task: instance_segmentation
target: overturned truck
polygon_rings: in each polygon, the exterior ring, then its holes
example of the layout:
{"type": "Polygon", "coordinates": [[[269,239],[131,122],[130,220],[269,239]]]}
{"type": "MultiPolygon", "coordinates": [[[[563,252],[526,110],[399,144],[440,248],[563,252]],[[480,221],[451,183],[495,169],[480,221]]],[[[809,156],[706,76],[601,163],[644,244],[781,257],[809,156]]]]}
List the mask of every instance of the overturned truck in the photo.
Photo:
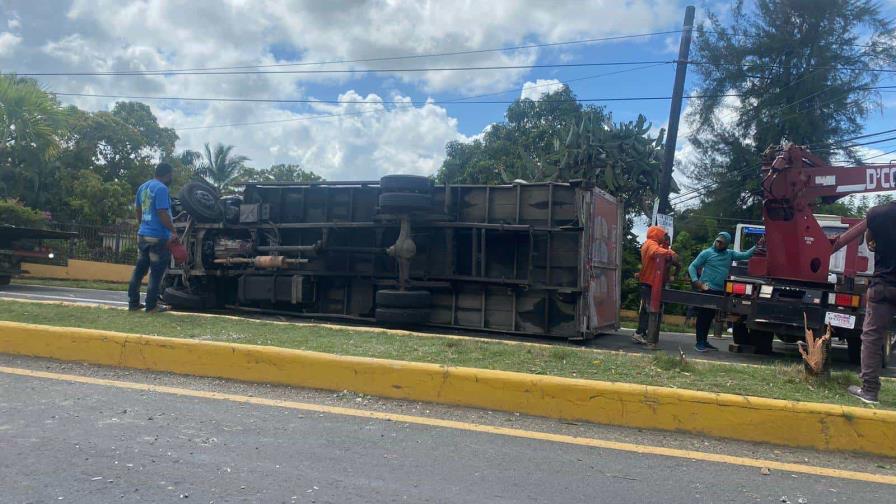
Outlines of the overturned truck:
{"type": "Polygon", "coordinates": [[[220,308],[259,310],[320,318],[344,319],[398,326],[428,326],[581,340],[618,327],[620,295],[619,246],[621,239],[621,207],[612,196],[583,182],[497,185],[434,185],[429,178],[409,175],[389,175],[376,182],[248,183],[240,196],[219,197],[214,189],[200,182],[190,182],[179,192],[176,204],[183,210],[174,222],[189,253],[187,262],[170,267],[164,282],[163,300],[176,308],[198,310],[220,308]]]}

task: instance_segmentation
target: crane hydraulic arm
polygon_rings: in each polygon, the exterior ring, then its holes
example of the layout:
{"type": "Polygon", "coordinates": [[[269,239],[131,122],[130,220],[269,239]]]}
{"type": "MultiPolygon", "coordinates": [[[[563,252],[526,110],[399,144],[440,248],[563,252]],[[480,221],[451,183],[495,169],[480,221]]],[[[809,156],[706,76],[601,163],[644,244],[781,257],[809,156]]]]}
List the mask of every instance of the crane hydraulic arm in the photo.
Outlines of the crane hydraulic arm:
{"type": "Polygon", "coordinates": [[[766,248],[753,256],[749,261],[748,272],[751,276],[757,276],[817,283],[828,282],[830,256],[840,248],[847,246],[847,261],[854,263],[858,244],[857,239],[865,229],[865,221],[843,221],[854,225],[839,237],[829,238],[814,217],[812,208],[819,199],[826,204],[852,194],[896,190],[896,164],[845,167],[831,165],[802,146],[789,145],[781,149],[766,152],[761,170],[763,195],[763,215],[766,237],[766,248]]]}

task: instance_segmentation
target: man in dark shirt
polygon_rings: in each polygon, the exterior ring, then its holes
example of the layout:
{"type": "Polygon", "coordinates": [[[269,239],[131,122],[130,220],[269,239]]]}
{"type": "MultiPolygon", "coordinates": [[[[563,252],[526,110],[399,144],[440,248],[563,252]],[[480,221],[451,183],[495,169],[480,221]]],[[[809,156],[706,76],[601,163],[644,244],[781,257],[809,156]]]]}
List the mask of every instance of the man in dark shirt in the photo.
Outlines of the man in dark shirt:
{"type": "Polygon", "coordinates": [[[879,379],[883,355],[882,349],[890,331],[890,325],[896,310],[896,201],[871,208],[866,217],[867,226],[866,239],[869,249],[875,252],[874,265],[874,273],[866,294],[866,309],[862,335],[861,362],[861,386],[850,386],[847,392],[867,403],[877,403],[881,384],[879,379]]]}

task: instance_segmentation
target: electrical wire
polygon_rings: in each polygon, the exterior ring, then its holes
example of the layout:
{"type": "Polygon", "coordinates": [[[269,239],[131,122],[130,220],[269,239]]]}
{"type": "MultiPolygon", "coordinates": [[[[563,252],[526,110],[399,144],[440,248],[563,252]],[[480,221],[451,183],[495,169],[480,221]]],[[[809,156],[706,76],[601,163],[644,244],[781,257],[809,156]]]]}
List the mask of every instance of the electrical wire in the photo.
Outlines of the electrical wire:
{"type": "MultiPolygon", "coordinates": [[[[306,116],[288,119],[272,120],[200,126],[172,127],[177,130],[188,130],[211,129],[229,127],[249,126],[282,123],[296,122],[308,120],[350,116],[355,116],[379,113],[385,111],[385,109],[377,108],[378,109],[352,112],[306,116]]],[[[445,104],[482,97],[504,94],[511,92],[521,92],[527,89],[532,89],[555,86],[557,83],[552,83],[529,86],[522,88],[515,88],[497,92],[454,99],[441,102],[445,104]]],[[[636,71],[655,67],[660,65],[647,65],[647,66],[625,69],[621,70],[560,81],[561,84],[592,79],[636,71]]],[[[403,108],[403,105],[396,105],[396,109],[403,108]]]]}
{"type": "MultiPolygon", "coordinates": [[[[439,101],[434,100],[416,101],[393,101],[383,100],[374,102],[362,100],[305,99],[265,98],[204,97],[149,96],[53,92],[58,96],[64,96],[142,100],[183,101],[214,102],[265,103],[310,104],[360,104],[381,105],[385,104],[396,105],[459,104],[464,105],[487,104],[513,104],[517,100],[439,101]]],[[[531,100],[540,103],[608,102],[627,101],[652,101],[671,100],[673,96],[646,96],[634,97],[583,98],[556,100],[531,100]]],[[[741,96],[736,94],[724,94],[720,95],[690,95],[681,97],[685,99],[741,96]]]]}
{"type": "Polygon", "coordinates": [[[234,66],[143,70],[147,72],[162,73],[200,72],[211,71],[293,67],[336,64],[361,63],[419,59],[429,58],[478,54],[497,52],[504,52],[530,49],[594,43],[681,33],[684,30],[670,30],[665,31],[602,37],[550,43],[532,44],[473,50],[453,51],[447,52],[404,55],[357,59],[286,63],[266,64],[234,66]]]}
{"type": "Polygon", "coordinates": [[[895,149],[885,152],[869,157],[865,159],[866,162],[870,160],[875,159],[891,154],[896,154],[896,149],[895,149]]]}
{"type": "Polygon", "coordinates": [[[166,71],[125,71],[91,72],[86,71],[70,72],[12,72],[19,76],[33,77],[64,76],[72,77],[77,76],[176,76],[223,75],[312,74],[353,74],[376,73],[410,73],[458,71],[515,70],[549,68],[571,68],[613,66],[629,66],[664,63],[672,63],[676,61],[662,60],[651,61],[626,61],[575,63],[552,63],[521,65],[458,66],[453,67],[409,68],[359,69],[290,70],[235,70],[199,72],[193,71],[172,72],[166,71]]]}
{"type": "MultiPolygon", "coordinates": [[[[461,71],[522,70],[552,68],[572,68],[610,66],[641,65],[663,63],[677,63],[677,60],[670,60],[651,61],[624,61],[577,63],[553,63],[517,65],[464,66],[450,67],[358,69],[279,70],[168,71],[86,71],[64,72],[59,71],[49,72],[11,72],[19,76],[39,77],[64,76],[68,77],[85,76],[175,76],[226,75],[329,74],[399,73],[411,73],[461,71]]],[[[739,63],[710,62],[693,60],[683,62],[695,66],[739,66],[751,68],[783,68],[783,65],[739,63]]],[[[817,66],[819,67],[806,67],[805,70],[822,70],[835,71],[840,70],[885,73],[896,73],[896,68],[848,67],[817,66]]]]}

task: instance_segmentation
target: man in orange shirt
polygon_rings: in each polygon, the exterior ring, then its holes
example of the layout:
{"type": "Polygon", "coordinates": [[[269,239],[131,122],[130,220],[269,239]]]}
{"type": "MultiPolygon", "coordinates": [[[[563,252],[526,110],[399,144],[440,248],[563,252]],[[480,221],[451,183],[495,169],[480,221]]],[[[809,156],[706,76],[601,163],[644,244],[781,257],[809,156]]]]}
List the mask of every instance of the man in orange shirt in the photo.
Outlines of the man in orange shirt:
{"type": "Polygon", "coordinates": [[[660,256],[668,256],[673,263],[678,262],[678,255],[668,246],[668,236],[664,229],[658,226],[650,226],[647,232],[647,238],[640,250],[642,266],[639,275],[639,287],[641,301],[639,311],[638,327],[632,338],[636,344],[647,344],[645,337],[648,327],[648,320],[649,316],[648,309],[652,287],[652,283],[657,267],[656,259],[660,256]]]}

